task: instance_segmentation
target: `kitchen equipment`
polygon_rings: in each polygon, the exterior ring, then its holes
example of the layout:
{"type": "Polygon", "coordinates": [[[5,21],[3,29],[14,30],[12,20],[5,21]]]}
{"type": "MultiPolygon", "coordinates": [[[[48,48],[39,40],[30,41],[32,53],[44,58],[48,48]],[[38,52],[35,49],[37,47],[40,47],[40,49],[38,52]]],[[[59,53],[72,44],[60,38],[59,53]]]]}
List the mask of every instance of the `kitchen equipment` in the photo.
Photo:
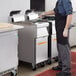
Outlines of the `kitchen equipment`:
{"type": "Polygon", "coordinates": [[[41,63],[42,67],[44,64],[44,62],[48,60],[48,32],[47,28],[49,25],[49,23],[47,22],[40,22],[42,21],[39,22],[35,21],[38,17],[38,15],[33,13],[32,15],[31,13],[31,17],[35,16],[37,17],[31,18],[30,17],[30,15],[27,15],[26,18],[27,16],[30,18],[28,19],[26,20],[28,21],[17,22],[13,22],[13,24],[25,26],[24,27],[23,29],[19,31],[19,60],[26,62],[28,62],[32,64],[32,69],[35,70],[36,70],[36,65],[40,63],[41,63]]]}

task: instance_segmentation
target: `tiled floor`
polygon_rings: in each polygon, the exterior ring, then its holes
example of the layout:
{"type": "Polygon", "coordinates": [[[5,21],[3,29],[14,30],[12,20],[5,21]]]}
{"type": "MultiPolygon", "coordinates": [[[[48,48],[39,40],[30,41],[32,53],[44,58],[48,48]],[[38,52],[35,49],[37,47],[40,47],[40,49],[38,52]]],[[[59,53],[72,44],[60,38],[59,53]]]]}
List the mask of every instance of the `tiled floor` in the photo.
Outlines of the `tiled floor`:
{"type": "Polygon", "coordinates": [[[18,73],[19,71],[18,76],[35,76],[36,74],[40,74],[39,73],[44,71],[48,69],[51,69],[51,67],[57,65],[57,63],[51,64],[52,65],[47,65],[44,67],[38,67],[36,71],[34,71],[30,68],[32,67],[28,65],[29,66],[25,65],[26,63],[24,65],[24,63],[20,65],[19,69],[18,73]]]}
{"type": "MultiPolygon", "coordinates": [[[[20,64],[18,70],[18,76],[35,76],[35,75],[40,73],[44,71],[52,68],[52,67],[57,65],[58,64],[54,62],[50,65],[47,64],[46,66],[41,68],[42,67],[38,67],[36,71],[33,71],[31,65],[23,62],[20,62],[20,64]]],[[[76,47],[75,47],[70,50],[76,52],[76,47]]],[[[7,76],[11,76],[9,75],[4,75],[7,76]]]]}
{"type": "MultiPolygon", "coordinates": [[[[31,68],[31,66],[29,64],[28,67],[25,63],[21,64],[20,63],[18,74],[18,76],[35,76],[36,74],[40,74],[39,73],[51,68],[52,68],[52,67],[57,65],[58,64],[53,62],[51,65],[45,65],[47,66],[40,68],[42,67],[37,68],[37,70],[36,71],[32,71],[31,68]]],[[[70,50],[76,52],[76,47],[74,47],[70,50]]]]}

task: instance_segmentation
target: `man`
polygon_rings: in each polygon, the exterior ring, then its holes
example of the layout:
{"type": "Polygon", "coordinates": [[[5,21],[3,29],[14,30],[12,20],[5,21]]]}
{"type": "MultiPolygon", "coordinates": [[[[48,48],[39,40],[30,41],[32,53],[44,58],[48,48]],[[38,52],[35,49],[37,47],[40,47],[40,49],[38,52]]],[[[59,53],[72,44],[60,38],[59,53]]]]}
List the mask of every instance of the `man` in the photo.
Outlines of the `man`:
{"type": "Polygon", "coordinates": [[[55,9],[47,12],[42,13],[41,16],[41,17],[47,15],[55,15],[55,21],[56,29],[57,37],[57,41],[58,55],[58,66],[51,68],[54,70],[59,70],[60,72],[55,75],[58,76],[71,76],[71,72],[70,71],[71,67],[70,62],[71,64],[70,53],[70,48],[68,42],[68,29],[71,23],[72,17],[72,5],[70,0],[58,0],[56,4],[56,7],[54,8],[55,9]]]}

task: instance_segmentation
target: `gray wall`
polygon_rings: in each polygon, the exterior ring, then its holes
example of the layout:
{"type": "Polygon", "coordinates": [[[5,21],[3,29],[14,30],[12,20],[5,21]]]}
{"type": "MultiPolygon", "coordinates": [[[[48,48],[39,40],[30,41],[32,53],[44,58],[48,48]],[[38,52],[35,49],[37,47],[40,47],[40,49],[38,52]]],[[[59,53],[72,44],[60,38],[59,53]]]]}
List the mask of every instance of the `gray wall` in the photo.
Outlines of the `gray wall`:
{"type": "Polygon", "coordinates": [[[54,9],[55,5],[57,0],[45,0],[45,11],[48,11],[54,9]]]}
{"type": "Polygon", "coordinates": [[[76,0],[71,0],[73,8],[73,11],[76,11],[76,0]]]}
{"type": "Polygon", "coordinates": [[[13,10],[21,9],[24,14],[24,12],[25,10],[30,8],[30,0],[0,0],[0,22],[8,22],[8,19],[9,13],[12,9],[13,10]]]}

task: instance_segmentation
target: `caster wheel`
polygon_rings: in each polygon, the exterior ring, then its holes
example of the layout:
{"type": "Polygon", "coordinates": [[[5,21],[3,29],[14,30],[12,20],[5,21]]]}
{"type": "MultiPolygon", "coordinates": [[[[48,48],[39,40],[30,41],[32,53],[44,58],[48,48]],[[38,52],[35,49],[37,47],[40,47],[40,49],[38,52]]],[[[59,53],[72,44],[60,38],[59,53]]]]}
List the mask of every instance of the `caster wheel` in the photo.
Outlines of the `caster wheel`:
{"type": "Polygon", "coordinates": [[[17,73],[14,73],[12,71],[10,76],[17,76],[17,73]]]}
{"type": "Polygon", "coordinates": [[[32,64],[32,70],[35,71],[36,69],[36,64],[32,64]]]}
{"type": "Polygon", "coordinates": [[[58,57],[55,57],[55,61],[57,62],[58,61],[58,57]]]}
{"type": "Polygon", "coordinates": [[[45,63],[43,61],[40,65],[42,66],[40,67],[44,67],[45,65],[45,63]]]}
{"type": "Polygon", "coordinates": [[[33,69],[31,70],[35,71],[36,70],[36,66],[31,68],[33,69]]]}
{"type": "Polygon", "coordinates": [[[51,60],[48,60],[47,63],[49,65],[52,63],[51,60]]]}

